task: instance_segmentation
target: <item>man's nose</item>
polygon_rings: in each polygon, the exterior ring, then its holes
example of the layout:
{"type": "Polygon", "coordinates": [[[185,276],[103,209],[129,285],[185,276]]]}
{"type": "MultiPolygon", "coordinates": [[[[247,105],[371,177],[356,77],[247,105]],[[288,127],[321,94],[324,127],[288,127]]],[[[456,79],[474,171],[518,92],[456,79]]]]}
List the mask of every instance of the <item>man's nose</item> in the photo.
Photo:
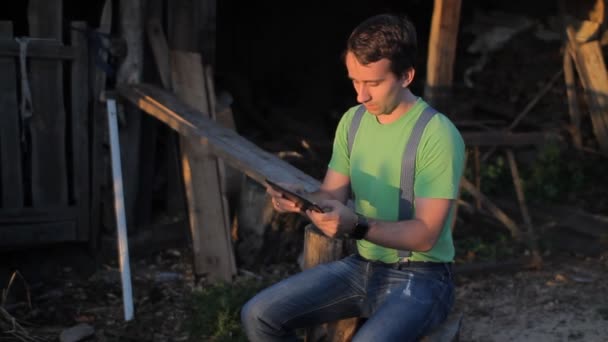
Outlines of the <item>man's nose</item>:
{"type": "Polygon", "coordinates": [[[371,98],[367,85],[361,84],[357,90],[357,101],[360,103],[364,103],[368,102],[371,98]]]}

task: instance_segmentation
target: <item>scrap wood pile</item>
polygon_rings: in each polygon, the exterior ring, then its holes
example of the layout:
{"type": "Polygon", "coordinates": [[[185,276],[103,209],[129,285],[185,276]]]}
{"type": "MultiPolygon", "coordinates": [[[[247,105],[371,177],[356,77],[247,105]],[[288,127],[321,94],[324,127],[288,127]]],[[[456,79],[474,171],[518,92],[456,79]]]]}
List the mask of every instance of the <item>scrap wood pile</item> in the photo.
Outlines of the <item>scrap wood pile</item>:
{"type": "Polygon", "coordinates": [[[581,135],[581,122],[583,118],[581,107],[586,106],[586,110],[589,114],[593,132],[602,153],[608,156],[608,75],[602,50],[602,46],[608,42],[608,32],[604,30],[605,12],[605,4],[603,0],[596,0],[584,14],[577,16],[577,11],[573,10],[566,18],[566,28],[567,40],[564,47],[564,57],[563,64],[565,83],[566,83],[571,124],[569,128],[575,146],[579,149],[585,149],[584,142],[581,135]],[[583,89],[582,93],[577,91],[576,73],[583,89]]]}

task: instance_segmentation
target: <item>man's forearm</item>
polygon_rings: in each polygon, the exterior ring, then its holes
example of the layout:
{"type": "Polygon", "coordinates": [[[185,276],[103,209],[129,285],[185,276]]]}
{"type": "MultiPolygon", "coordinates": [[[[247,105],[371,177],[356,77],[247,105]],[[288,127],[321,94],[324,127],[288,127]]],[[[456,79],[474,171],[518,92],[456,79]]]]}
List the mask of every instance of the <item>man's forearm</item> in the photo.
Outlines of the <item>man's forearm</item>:
{"type": "Polygon", "coordinates": [[[368,219],[369,229],[365,239],[378,245],[390,248],[420,252],[424,252],[430,250],[436,242],[438,235],[431,231],[423,221],[416,219],[394,222],[368,219]]]}

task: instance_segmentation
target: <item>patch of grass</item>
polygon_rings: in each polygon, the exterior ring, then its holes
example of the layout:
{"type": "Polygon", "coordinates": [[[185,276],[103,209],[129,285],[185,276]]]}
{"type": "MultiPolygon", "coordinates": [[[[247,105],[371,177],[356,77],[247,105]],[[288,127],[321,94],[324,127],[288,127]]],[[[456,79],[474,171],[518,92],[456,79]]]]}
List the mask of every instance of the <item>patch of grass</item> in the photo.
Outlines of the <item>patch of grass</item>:
{"type": "Polygon", "coordinates": [[[240,283],[230,284],[219,284],[209,286],[199,292],[195,292],[193,299],[193,312],[191,324],[191,336],[195,339],[210,341],[247,341],[247,340],[241,328],[240,317],[240,311],[243,305],[258,292],[270,284],[259,281],[245,281],[240,283]]]}

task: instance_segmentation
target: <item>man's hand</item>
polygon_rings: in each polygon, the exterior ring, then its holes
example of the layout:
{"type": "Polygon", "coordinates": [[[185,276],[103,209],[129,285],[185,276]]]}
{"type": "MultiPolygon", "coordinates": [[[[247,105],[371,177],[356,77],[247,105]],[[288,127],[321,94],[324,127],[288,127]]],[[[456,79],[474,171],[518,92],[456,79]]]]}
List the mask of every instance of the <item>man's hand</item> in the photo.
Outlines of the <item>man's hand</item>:
{"type": "Polygon", "coordinates": [[[331,238],[338,238],[352,232],[357,222],[357,217],[355,212],[337,200],[324,200],[318,203],[325,212],[323,213],[319,213],[311,210],[307,210],[306,213],[313,223],[317,227],[327,236],[331,238]]]}
{"type": "MultiPolygon", "coordinates": [[[[286,198],[279,192],[275,190],[267,184],[266,188],[266,192],[270,195],[274,210],[280,213],[285,213],[290,212],[303,214],[301,208],[294,202],[286,198]]],[[[285,188],[291,191],[296,193],[300,193],[303,191],[302,188],[295,185],[281,183],[280,185],[285,188]]]]}

